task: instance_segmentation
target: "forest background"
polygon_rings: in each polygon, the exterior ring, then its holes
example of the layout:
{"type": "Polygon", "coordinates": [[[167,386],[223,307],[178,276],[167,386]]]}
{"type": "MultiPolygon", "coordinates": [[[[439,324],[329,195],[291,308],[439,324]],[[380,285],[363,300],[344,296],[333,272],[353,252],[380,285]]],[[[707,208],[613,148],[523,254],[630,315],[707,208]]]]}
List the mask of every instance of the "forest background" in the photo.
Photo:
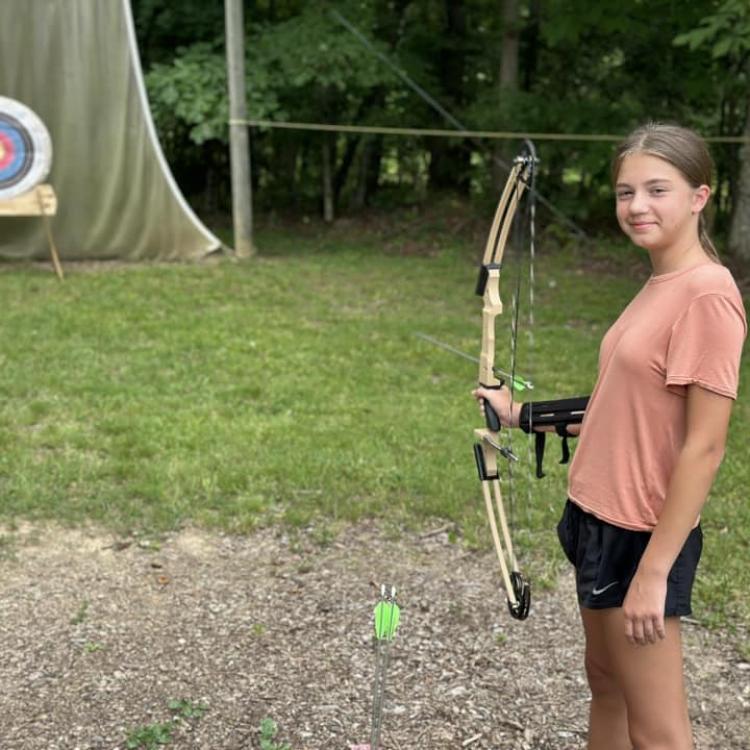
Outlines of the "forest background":
{"type": "MultiPolygon", "coordinates": [[[[452,127],[395,72],[401,71],[471,130],[546,133],[583,137],[540,141],[542,193],[562,212],[591,233],[612,231],[609,161],[613,140],[586,140],[589,136],[618,135],[647,120],[675,121],[694,128],[711,139],[716,171],[713,229],[733,258],[750,260],[750,144],[741,140],[750,138],[748,64],[750,57],[750,5],[744,0],[655,0],[627,2],[576,0],[343,0],[335,3],[313,3],[302,0],[249,0],[245,1],[247,94],[250,120],[349,125],[448,129],[452,127]],[[337,20],[336,11],[356,26],[366,43],[337,20]],[[377,55],[385,56],[396,65],[390,68],[377,55]]],[[[457,195],[475,206],[493,202],[504,175],[499,163],[512,157],[519,141],[488,140],[251,128],[253,203],[258,215],[302,216],[319,213],[329,222],[342,215],[428,204],[439,194],[457,195]]],[[[216,218],[229,213],[228,114],[223,0],[132,0],[152,108],[167,155],[181,187],[204,216],[216,218]]]]}

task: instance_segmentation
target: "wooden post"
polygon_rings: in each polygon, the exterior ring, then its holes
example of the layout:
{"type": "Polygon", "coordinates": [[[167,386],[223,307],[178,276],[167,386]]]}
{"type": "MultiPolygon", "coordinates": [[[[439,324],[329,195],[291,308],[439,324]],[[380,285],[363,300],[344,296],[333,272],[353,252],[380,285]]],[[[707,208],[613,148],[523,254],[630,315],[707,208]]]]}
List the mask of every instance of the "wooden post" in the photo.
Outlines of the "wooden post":
{"type": "Polygon", "coordinates": [[[43,219],[53,265],[58,278],[62,281],[64,276],[57,249],[52,232],[50,218],[57,214],[57,197],[51,185],[47,184],[41,184],[23,194],[10,199],[0,200],[0,216],[18,217],[31,216],[41,216],[43,219]]]}
{"type": "Polygon", "coordinates": [[[255,252],[252,239],[252,197],[250,175],[250,160],[248,131],[246,123],[247,117],[244,47],[244,38],[245,34],[243,8],[243,0],[225,0],[225,25],[227,64],[230,111],[230,152],[232,195],[232,208],[235,251],[238,257],[251,257],[255,252]]]}
{"type": "MultiPolygon", "coordinates": [[[[48,211],[49,195],[45,195],[45,188],[48,188],[53,197],[54,193],[51,186],[43,185],[36,188],[36,192],[39,209],[44,221],[45,231],[50,249],[53,266],[60,281],[64,280],[64,275],[59,256],[52,232],[51,223],[48,211]]],[[[57,204],[56,197],[54,200],[54,210],[51,215],[56,214],[57,204]]]]}

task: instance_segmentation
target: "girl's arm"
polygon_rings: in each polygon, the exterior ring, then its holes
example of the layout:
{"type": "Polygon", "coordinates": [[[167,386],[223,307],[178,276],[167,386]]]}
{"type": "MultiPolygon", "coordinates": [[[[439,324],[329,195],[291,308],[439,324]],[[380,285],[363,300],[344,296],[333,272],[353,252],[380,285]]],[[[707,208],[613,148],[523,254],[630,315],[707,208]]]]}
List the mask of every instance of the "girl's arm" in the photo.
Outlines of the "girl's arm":
{"type": "Polygon", "coordinates": [[[723,457],[733,400],[691,384],[687,390],[687,414],[686,437],[669,484],[667,495],[661,515],[631,583],[623,605],[626,638],[632,643],[644,645],[665,637],[664,612],[668,574],[697,520],[705,503],[716,473],[723,457]]]}

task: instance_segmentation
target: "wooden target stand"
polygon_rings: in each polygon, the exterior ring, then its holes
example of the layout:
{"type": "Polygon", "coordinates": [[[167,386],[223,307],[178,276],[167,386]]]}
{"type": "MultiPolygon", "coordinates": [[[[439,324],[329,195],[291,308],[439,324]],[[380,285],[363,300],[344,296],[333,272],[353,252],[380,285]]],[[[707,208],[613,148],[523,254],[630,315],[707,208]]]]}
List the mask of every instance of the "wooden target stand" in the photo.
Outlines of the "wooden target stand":
{"type": "Polygon", "coordinates": [[[53,265],[58,278],[62,281],[64,276],[57,249],[53,237],[50,218],[57,214],[57,198],[52,186],[48,184],[40,184],[23,194],[10,199],[0,200],[0,217],[24,217],[41,216],[43,220],[53,265]]]}

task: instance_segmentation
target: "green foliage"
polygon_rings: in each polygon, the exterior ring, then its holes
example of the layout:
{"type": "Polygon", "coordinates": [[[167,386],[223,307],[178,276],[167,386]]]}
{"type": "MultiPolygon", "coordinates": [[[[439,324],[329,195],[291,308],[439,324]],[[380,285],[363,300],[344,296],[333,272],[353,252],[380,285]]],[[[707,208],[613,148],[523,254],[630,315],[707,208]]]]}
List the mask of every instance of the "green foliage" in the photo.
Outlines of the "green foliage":
{"type": "Polygon", "coordinates": [[[278,733],[278,726],[271,718],[267,717],[261,720],[259,729],[260,735],[260,750],[291,750],[290,744],[280,744],[275,741],[275,738],[278,733]]]}
{"type": "MultiPolygon", "coordinates": [[[[352,36],[343,35],[324,8],[312,4],[301,14],[281,23],[256,27],[248,38],[246,67],[248,112],[252,119],[284,119],[289,115],[280,102],[293,106],[298,111],[313,112],[336,91],[340,97],[335,106],[340,109],[343,102],[356,102],[373,86],[393,82],[392,77],[384,73],[373,57],[362,54],[362,47],[352,36]]],[[[197,145],[211,139],[227,142],[228,102],[225,53],[222,41],[202,42],[177,48],[172,61],[153,65],[146,77],[153,112],[161,132],[168,134],[180,126],[187,128],[191,141],[197,145]]]]}
{"type": "Polygon", "coordinates": [[[72,625],[78,625],[83,623],[86,619],[88,613],[89,605],[90,604],[88,600],[84,600],[81,604],[76,614],[72,617],[70,621],[72,625]]]}
{"type": "MultiPolygon", "coordinates": [[[[587,45],[593,41],[592,35],[612,36],[621,34],[624,29],[632,25],[635,19],[640,15],[638,5],[612,2],[603,2],[591,3],[586,0],[549,0],[545,4],[546,22],[542,28],[542,33],[551,48],[566,47],[571,44],[578,45],[587,45]]],[[[666,9],[658,1],[649,8],[652,12],[666,9]]]]}
{"type": "Polygon", "coordinates": [[[201,41],[210,42],[224,35],[224,3],[198,0],[131,0],[142,59],[146,70],[153,64],[170,60],[174,55],[175,50],[201,41]]]}
{"type": "MultiPolygon", "coordinates": [[[[362,44],[350,34],[342,33],[342,29],[333,21],[325,5],[309,4],[300,14],[281,23],[265,26],[256,38],[252,38],[250,64],[277,71],[277,81],[282,82],[289,95],[301,97],[300,104],[305,108],[314,105],[316,96],[323,92],[336,91],[346,98],[355,96],[367,88],[386,82],[393,83],[393,78],[383,73],[381,66],[372,55],[364,54],[362,44]]],[[[363,13],[358,8],[357,19],[359,24],[367,23],[372,14],[367,3],[357,3],[365,8],[363,13]]],[[[385,51],[384,45],[375,43],[376,48],[385,51]]]]}
{"type": "Polygon", "coordinates": [[[253,623],[250,627],[250,632],[252,636],[257,637],[261,637],[265,634],[267,629],[265,625],[261,623],[253,623]]]}
{"type": "Polygon", "coordinates": [[[725,0],[714,13],[703,17],[696,28],[677,36],[674,41],[676,46],[686,46],[693,51],[708,47],[714,59],[729,58],[736,60],[744,59],[750,51],[750,5],[744,0],[725,0]]]}
{"type": "Polygon", "coordinates": [[[161,63],[152,67],[146,78],[154,118],[162,133],[168,133],[181,123],[187,126],[190,139],[198,145],[211,138],[216,138],[226,142],[228,115],[226,69],[225,60],[206,43],[199,43],[191,47],[178,49],[176,59],[170,64],[161,63]]]}
{"type": "Polygon", "coordinates": [[[150,724],[134,728],[128,734],[126,741],[126,746],[127,750],[158,750],[158,747],[166,745],[170,743],[172,739],[174,730],[174,726],[171,722],[150,724]]]}
{"type": "MultiPolygon", "coordinates": [[[[153,66],[146,77],[153,115],[160,130],[170,143],[180,128],[186,129],[191,141],[199,145],[211,139],[226,143],[228,139],[228,125],[229,113],[225,58],[223,53],[216,45],[201,42],[189,47],[179,48],[173,61],[169,64],[160,63],[153,66]]],[[[279,108],[274,79],[261,67],[250,68],[247,87],[248,106],[254,117],[261,119],[285,116],[279,108]]]]}
{"type": "MultiPolygon", "coordinates": [[[[669,0],[634,2],[571,0],[519,1],[519,74],[516,89],[498,91],[504,26],[496,4],[478,0],[462,3],[420,3],[413,0],[347,0],[320,4],[293,1],[250,5],[247,14],[247,88],[250,118],[329,123],[452,127],[375,55],[384,54],[468,127],[486,130],[621,134],[645,120],[677,121],[709,134],[741,134],[746,107],[746,60],[750,38],[749,6],[744,0],[679,3],[669,0]],[[329,8],[338,8],[371,44],[371,49],[336,21],[329,8]],[[712,58],[693,53],[709,50],[712,58]]],[[[335,195],[340,209],[380,201],[380,205],[407,204],[424,199],[433,190],[469,190],[479,198],[495,189],[491,159],[495,147],[512,151],[516,146],[423,139],[254,129],[252,134],[256,208],[313,212],[321,202],[322,144],[331,145],[335,195]]],[[[189,192],[203,190],[212,197],[211,207],[228,207],[227,108],[222,19],[217,5],[205,9],[199,0],[185,0],[178,10],[165,0],[137,0],[135,10],[141,42],[147,53],[148,85],[158,126],[178,176],[189,192]]],[[[545,195],[572,217],[592,228],[609,227],[608,165],[611,143],[540,142],[545,195]]],[[[715,148],[720,183],[717,187],[717,227],[722,228],[731,212],[737,147],[726,144],[715,148]]]]}
{"type": "Polygon", "coordinates": [[[184,719],[201,719],[208,709],[206,705],[185,699],[170,700],[168,704],[169,709],[179,718],[184,719]]]}
{"type": "Polygon", "coordinates": [[[168,707],[173,716],[170,721],[160,723],[156,722],[136,727],[129,731],[126,740],[126,750],[158,750],[158,747],[169,744],[173,739],[182,722],[200,720],[209,708],[203,704],[186,699],[173,699],[168,702],[168,707]]]}
{"type": "MultiPolygon", "coordinates": [[[[750,45],[750,5],[744,0],[726,0],[712,5],[708,12],[691,28],[674,38],[675,47],[687,48],[692,54],[687,55],[702,66],[704,80],[711,81],[714,90],[705,97],[707,103],[704,114],[696,116],[696,121],[704,127],[716,129],[720,134],[737,135],[743,133],[747,116],[750,45]]],[[[728,226],[730,217],[735,211],[734,189],[738,181],[742,155],[737,145],[732,145],[715,154],[719,179],[714,191],[717,216],[716,226],[719,230],[728,226]]]]}

